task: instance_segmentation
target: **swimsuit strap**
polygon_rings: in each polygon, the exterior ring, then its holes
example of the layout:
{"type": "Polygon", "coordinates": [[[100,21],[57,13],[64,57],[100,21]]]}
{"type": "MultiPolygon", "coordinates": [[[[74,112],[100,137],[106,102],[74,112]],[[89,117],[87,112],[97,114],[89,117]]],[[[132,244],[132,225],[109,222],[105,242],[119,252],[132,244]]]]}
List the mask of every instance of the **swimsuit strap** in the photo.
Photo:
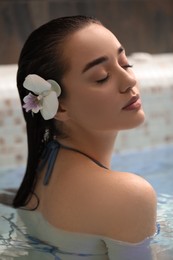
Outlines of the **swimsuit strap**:
{"type": "Polygon", "coordinates": [[[87,157],[99,166],[103,168],[108,169],[107,167],[103,165],[98,161],[85,153],[77,149],[62,145],[61,143],[60,145],[61,147],[65,149],[73,151],[81,154],[87,157]]]}
{"type": "Polygon", "coordinates": [[[63,145],[59,143],[55,140],[52,140],[46,145],[43,151],[43,153],[41,157],[41,161],[37,169],[37,172],[39,172],[44,168],[46,164],[48,165],[47,168],[43,183],[45,185],[47,185],[49,182],[50,177],[52,173],[53,168],[58,154],[60,148],[66,149],[72,151],[79,153],[85,156],[91,160],[99,166],[106,169],[109,169],[100,163],[100,162],[81,151],[77,149],[63,145]]]}
{"type": "Polygon", "coordinates": [[[43,182],[44,185],[47,185],[49,181],[57,156],[60,148],[60,144],[57,141],[53,140],[46,144],[46,145],[44,149],[41,157],[41,161],[37,169],[37,172],[40,172],[45,166],[47,163],[47,168],[45,176],[43,182]]]}

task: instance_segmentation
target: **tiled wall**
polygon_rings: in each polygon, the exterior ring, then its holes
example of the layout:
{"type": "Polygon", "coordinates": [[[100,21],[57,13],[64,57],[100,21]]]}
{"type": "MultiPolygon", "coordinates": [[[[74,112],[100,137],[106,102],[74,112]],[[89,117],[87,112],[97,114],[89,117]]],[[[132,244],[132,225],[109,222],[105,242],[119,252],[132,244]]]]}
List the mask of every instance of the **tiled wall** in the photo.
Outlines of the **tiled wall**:
{"type": "MultiPolygon", "coordinates": [[[[115,148],[116,152],[124,152],[122,151],[141,149],[152,146],[160,145],[169,143],[173,143],[173,74],[173,54],[150,55],[148,54],[137,53],[129,57],[130,63],[134,64],[134,70],[140,83],[143,105],[146,115],[146,119],[143,125],[135,129],[120,132],[117,141],[115,148]]],[[[27,151],[25,128],[25,125],[20,107],[20,103],[15,83],[17,65],[7,65],[5,66],[0,66],[0,145],[0,169],[5,168],[9,168],[23,165],[26,163],[27,151]]]]}
{"type": "Polygon", "coordinates": [[[8,168],[25,164],[26,160],[26,156],[27,152],[26,143],[25,124],[23,118],[16,86],[15,81],[17,66],[15,65],[7,65],[5,66],[0,66],[0,125],[0,169],[4,167],[8,168]]]}

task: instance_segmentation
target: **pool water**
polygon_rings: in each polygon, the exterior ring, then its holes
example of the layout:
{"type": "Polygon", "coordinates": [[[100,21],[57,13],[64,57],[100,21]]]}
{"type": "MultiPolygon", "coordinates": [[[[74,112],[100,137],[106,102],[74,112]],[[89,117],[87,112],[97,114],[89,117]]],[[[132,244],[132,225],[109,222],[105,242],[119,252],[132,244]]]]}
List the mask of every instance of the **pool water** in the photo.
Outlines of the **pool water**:
{"type": "MultiPolygon", "coordinates": [[[[142,176],[150,182],[156,190],[158,197],[158,218],[157,220],[160,225],[160,234],[155,237],[152,243],[153,252],[154,252],[153,260],[173,260],[173,145],[167,145],[167,146],[149,149],[138,152],[132,152],[115,155],[112,160],[112,169],[133,172],[142,176]]],[[[57,248],[53,247],[38,240],[36,238],[30,237],[23,222],[19,218],[15,210],[9,207],[0,204],[0,260],[25,259],[37,260],[40,259],[60,259],[56,254],[57,252],[57,248]]],[[[0,172],[1,178],[0,187],[1,191],[9,187],[14,188],[18,187],[24,171],[23,167],[17,169],[0,172]]],[[[120,260],[119,258],[114,260],[120,260]]]]}

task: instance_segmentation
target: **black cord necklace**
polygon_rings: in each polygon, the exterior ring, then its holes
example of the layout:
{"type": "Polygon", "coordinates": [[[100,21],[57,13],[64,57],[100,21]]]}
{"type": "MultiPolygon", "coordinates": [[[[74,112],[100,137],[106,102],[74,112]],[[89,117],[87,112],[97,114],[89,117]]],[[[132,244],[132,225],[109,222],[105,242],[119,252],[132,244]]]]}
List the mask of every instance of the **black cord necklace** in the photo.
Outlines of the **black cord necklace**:
{"type": "Polygon", "coordinates": [[[39,172],[43,169],[47,162],[47,168],[43,184],[46,185],[49,183],[50,176],[51,176],[54,165],[55,162],[60,148],[61,148],[79,153],[85,156],[91,160],[99,166],[103,168],[108,170],[108,168],[100,163],[100,162],[83,152],[77,149],[63,145],[54,140],[52,141],[50,141],[45,147],[43,153],[41,157],[41,161],[37,169],[37,172],[39,172]]]}

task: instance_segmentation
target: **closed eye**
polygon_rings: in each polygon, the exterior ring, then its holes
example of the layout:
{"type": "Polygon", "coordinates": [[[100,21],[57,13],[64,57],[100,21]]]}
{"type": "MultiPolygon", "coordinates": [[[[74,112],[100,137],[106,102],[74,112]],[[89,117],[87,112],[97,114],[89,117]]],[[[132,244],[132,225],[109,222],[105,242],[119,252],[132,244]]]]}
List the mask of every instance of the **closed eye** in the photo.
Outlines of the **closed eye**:
{"type": "Polygon", "coordinates": [[[95,81],[99,84],[101,84],[105,82],[109,79],[109,73],[107,76],[102,79],[95,81]]]}
{"type": "Polygon", "coordinates": [[[121,67],[125,69],[126,69],[134,67],[132,66],[134,65],[127,64],[121,67]]]}

